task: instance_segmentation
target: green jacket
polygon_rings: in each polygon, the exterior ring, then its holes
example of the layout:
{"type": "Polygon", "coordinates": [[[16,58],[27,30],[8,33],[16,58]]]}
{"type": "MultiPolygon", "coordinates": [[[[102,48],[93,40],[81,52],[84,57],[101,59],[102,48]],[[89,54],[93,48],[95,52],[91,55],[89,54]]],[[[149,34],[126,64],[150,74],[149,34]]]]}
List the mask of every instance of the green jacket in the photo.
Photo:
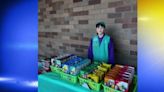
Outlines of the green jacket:
{"type": "Polygon", "coordinates": [[[108,61],[108,45],[110,42],[110,36],[106,35],[104,35],[104,38],[102,40],[101,44],[100,44],[98,36],[94,36],[93,39],[93,44],[92,42],[93,46],[92,44],[93,52],[93,59],[94,61],[105,62],[107,63],[108,61]]]}

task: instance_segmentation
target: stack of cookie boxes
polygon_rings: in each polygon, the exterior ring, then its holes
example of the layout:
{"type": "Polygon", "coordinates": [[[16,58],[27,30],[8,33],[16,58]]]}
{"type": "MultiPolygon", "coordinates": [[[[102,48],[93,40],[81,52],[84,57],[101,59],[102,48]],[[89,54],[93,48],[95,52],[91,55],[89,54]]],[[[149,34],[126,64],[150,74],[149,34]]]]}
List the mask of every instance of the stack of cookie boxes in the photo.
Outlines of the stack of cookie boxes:
{"type": "Polygon", "coordinates": [[[108,72],[107,73],[105,76],[104,81],[104,91],[106,92],[107,88],[109,87],[122,92],[128,92],[129,87],[132,81],[134,74],[134,67],[128,66],[116,65],[108,72]]]}

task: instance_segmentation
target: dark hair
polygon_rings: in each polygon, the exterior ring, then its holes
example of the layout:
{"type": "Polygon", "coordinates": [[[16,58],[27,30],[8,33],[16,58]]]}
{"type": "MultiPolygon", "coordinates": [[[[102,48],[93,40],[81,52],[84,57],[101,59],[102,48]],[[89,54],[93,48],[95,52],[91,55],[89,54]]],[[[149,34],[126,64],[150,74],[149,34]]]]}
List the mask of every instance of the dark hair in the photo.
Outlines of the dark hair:
{"type": "Polygon", "coordinates": [[[96,28],[101,26],[101,27],[105,28],[106,27],[104,22],[99,22],[96,24],[96,28]]]}

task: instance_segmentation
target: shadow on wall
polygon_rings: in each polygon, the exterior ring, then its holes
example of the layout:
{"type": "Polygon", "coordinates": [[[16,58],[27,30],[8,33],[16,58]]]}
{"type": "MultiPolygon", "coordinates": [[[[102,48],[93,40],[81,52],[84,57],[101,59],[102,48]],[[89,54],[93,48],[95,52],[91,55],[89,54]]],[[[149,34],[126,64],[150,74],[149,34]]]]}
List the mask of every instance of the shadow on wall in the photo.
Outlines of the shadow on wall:
{"type": "Polygon", "coordinates": [[[128,52],[129,51],[124,49],[124,48],[128,48],[129,50],[129,44],[123,43],[121,39],[120,41],[119,35],[120,36],[124,34],[116,33],[120,30],[113,26],[108,26],[106,29],[105,33],[111,37],[113,41],[114,45],[114,56],[115,62],[116,64],[129,65],[137,67],[137,57],[132,55],[129,55],[130,51],[128,52]],[[124,44],[126,45],[122,45],[122,43],[124,44]]]}

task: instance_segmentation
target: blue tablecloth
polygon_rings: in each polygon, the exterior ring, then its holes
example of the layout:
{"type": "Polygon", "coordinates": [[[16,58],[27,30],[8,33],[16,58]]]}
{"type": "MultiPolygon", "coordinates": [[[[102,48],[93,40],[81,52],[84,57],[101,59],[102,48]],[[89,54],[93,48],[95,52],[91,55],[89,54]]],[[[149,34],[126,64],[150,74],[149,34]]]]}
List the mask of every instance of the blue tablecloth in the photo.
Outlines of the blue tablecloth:
{"type": "Polygon", "coordinates": [[[48,73],[42,74],[38,76],[38,85],[39,83],[38,90],[40,92],[91,92],[89,91],[95,92],[92,90],[88,89],[81,86],[77,83],[78,84],[73,84],[64,80],[61,79],[59,75],[55,73],[50,72],[48,73]]]}

